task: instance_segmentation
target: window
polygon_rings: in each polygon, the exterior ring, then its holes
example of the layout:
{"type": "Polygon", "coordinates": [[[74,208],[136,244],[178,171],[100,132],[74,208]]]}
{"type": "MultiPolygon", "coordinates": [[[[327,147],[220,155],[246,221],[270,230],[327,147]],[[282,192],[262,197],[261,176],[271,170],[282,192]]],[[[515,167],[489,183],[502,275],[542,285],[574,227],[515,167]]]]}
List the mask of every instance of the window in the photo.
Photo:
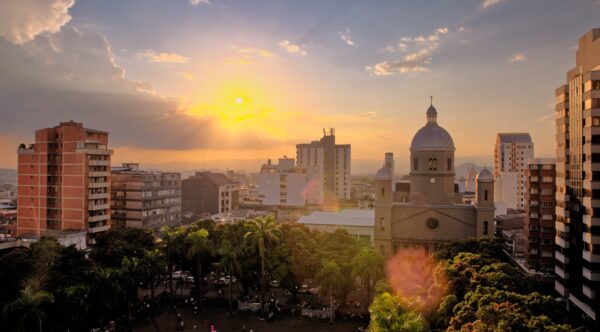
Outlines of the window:
{"type": "Polygon", "coordinates": [[[428,162],[428,169],[431,171],[436,171],[437,169],[437,159],[435,158],[430,158],[428,162]]]}
{"type": "Polygon", "coordinates": [[[488,199],[488,190],[485,190],[484,193],[484,200],[487,201],[488,199]]]}
{"type": "Polygon", "coordinates": [[[600,80],[593,80],[592,83],[592,90],[600,90],[600,80]]]}
{"type": "Polygon", "coordinates": [[[450,157],[447,161],[447,170],[450,171],[452,170],[452,160],[450,157]]]}
{"type": "Polygon", "coordinates": [[[483,235],[487,236],[488,234],[488,225],[489,227],[488,223],[489,225],[488,221],[484,221],[483,224],[484,228],[483,231],[483,235]]]}
{"type": "Polygon", "coordinates": [[[384,198],[385,194],[385,188],[381,188],[381,198],[384,198]]]}
{"type": "Polygon", "coordinates": [[[416,157],[413,162],[413,168],[415,171],[418,170],[418,160],[416,157]]]}
{"type": "Polygon", "coordinates": [[[380,220],[380,231],[385,231],[385,221],[384,217],[381,217],[380,220]]]}
{"type": "Polygon", "coordinates": [[[592,117],[592,126],[596,127],[600,126],[600,117],[592,117]]]}

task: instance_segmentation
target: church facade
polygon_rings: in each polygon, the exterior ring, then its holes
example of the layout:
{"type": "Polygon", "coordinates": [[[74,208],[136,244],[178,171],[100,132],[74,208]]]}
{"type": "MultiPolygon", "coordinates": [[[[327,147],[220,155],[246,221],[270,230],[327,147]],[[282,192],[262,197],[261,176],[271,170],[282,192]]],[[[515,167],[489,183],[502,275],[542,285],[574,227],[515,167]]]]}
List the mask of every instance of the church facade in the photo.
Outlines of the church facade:
{"type": "Polygon", "coordinates": [[[392,187],[393,172],[385,165],[376,173],[375,184],[376,189],[374,243],[376,249],[380,250],[384,256],[390,256],[402,248],[421,247],[433,251],[438,245],[459,239],[492,237],[494,233],[494,176],[485,168],[477,176],[476,181],[475,200],[470,204],[464,203],[455,183],[455,147],[451,135],[437,123],[437,110],[431,105],[427,111],[427,124],[415,134],[410,147],[410,182],[396,188],[392,187]]]}

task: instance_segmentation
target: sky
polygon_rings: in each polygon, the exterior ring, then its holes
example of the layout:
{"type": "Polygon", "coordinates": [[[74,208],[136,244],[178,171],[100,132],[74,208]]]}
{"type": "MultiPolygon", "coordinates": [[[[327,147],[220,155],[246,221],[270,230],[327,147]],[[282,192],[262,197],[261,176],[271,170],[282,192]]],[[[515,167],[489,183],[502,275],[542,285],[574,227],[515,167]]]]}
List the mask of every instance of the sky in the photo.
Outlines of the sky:
{"type": "Polygon", "coordinates": [[[33,143],[33,131],[69,120],[82,122],[88,128],[110,131],[109,144],[114,151],[112,163],[139,162],[147,167],[180,170],[207,168],[258,170],[267,159],[295,155],[295,144],[319,139],[323,128],[335,127],[337,143],[352,144],[353,173],[374,173],[381,165],[385,151],[394,153],[398,170],[407,170],[410,142],[415,132],[425,124],[425,113],[432,95],[439,122],[454,137],[457,160],[491,165],[496,132],[531,132],[537,156],[554,156],[554,89],[565,82],[566,71],[572,67],[578,39],[591,28],[599,28],[600,0],[425,0],[419,1],[365,0],[267,1],[229,0],[131,0],[127,1],[59,0],[0,0],[0,167],[16,169],[16,148],[20,142],[33,143]]]}

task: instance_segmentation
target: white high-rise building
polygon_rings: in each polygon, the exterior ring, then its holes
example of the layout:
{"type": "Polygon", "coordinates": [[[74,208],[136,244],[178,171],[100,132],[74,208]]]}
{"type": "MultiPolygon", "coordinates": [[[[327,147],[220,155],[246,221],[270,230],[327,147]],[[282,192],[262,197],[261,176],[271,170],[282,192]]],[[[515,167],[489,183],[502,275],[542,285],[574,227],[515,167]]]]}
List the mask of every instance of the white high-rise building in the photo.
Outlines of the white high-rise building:
{"type": "Polygon", "coordinates": [[[494,168],[495,188],[495,196],[497,201],[505,204],[506,208],[519,209],[524,209],[526,205],[526,178],[525,174],[530,160],[534,158],[534,145],[529,133],[498,133],[495,148],[494,168]]]}
{"type": "Polygon", "coordinates": [[[297,155],[296,153],[297,166],[307,168],[310,177],[311,187],[320,188],[323,196],[321,201],[327,204],[331,203],[336,200],[349,200],[351,191],[351,144],[335,144],[335,130],[331,128],[328,135],[324,129],[323,132],[324,136],[318,141],[313,141],[307,144],[297,144],[297,155]]]}
{"type": "Polygon", "coordinates": [[[310,173],[307,168],[296,166],[293,158],[284,157],[279,159],[277,164],[272,164],[270,159],[262,165],[260,173],[257,176],[256,190],[262,205],[270,206],[293,207],[303,207],[307,204],[319,204],[323,201],[318,201],[321,197],[319,190],[310,183],[310,173]]]}

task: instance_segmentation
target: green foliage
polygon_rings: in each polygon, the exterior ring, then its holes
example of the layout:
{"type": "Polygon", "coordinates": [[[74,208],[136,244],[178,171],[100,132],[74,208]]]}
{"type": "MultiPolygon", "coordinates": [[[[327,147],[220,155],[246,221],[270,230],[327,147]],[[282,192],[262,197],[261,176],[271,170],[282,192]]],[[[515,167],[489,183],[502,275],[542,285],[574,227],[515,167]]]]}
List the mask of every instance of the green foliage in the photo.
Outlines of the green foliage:
{"type": "Polygon", "coordinates": [[[376,296],[369,309],[370,315],[370,323],[368,331],[373,332],[424,332],[431,331],[428,322],[417,312],[408,310],[401,305],[399,299],[395,296],[385,292],[376,296]]]}
{"type": "Polygon", "coordinates": [[[43,331],[45,322],[47,315],[44,310],[44,306],[53,303],[54,299],[53,295],[48,292],[41,290],[37,290],[32,286],[28,286],[22,290],[19,298],[12,302],[5,305],[3,311],[7,325],[7,330],[28,332],[31,331],[43,331]]]}
{"type": "Polygon", "coordinates": [[[125,257],[133,257],[142,258],[145,252],[154,248],[155,244],[155,238],[150,230],[135,228],[115,228],[107,232],[101,233],[97,236],[95,244],[90,254],[90,258],[101,265],[109,267],[119,267],[125,257]]]}

